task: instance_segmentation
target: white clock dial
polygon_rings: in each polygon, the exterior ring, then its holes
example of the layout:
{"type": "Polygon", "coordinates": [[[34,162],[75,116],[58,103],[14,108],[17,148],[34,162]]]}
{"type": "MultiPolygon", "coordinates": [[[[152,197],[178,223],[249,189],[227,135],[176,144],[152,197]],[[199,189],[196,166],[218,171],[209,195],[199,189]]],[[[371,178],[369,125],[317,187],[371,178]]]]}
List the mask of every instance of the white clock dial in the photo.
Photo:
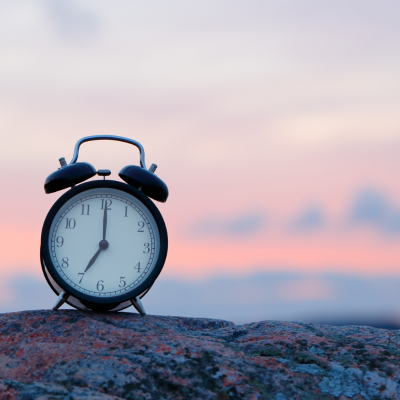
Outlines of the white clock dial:
{"type": "Polygon", "coordinates": [[[144,282],[156,265],[160,249],[160,237],[156,221],[145,205],[132,195],[120,190],[109,188],[97,188],[84,191],[71,198],[61,207],[55,216],[50,228],[49,241],[50,256],[56,270],[62,279],[69,285],[78,291],[91,296],[100,297],[110,297],[122,295],[134,289],[144,282]]]}

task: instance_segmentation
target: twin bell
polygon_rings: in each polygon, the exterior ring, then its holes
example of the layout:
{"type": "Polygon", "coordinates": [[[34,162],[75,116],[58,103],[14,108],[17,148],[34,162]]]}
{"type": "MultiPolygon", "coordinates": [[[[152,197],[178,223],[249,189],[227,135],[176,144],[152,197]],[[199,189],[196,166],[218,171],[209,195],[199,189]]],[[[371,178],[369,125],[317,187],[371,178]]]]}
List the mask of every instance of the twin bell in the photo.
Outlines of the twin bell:
{"type": "MultiPolygon", "coordinates": [[[[93,137],[87,137],[80,140],[76,145],[74,156],[71,162],[67,164],[64,158],[60,158],[61,167],[56,171],[50,174],[45,180],[44,189],[47,194],[56,192],[74,186],[91,178],[97,174],[104,177],[110,175],[112,171],[106,170],[96,170],[90,163],[84,162],[76,162],[78,157],[79,147],[84,141],[95,140],[93,137]]],[[[141,190],[144,194],[153,199],[160,202],[166,202],[169,192],[166,184],[157,176],[154,173],[158,165],[152,164],[148,170],[144,164],[144,149],[138,146],[141,154],[141,166],[135,165],[130,165],[123,167],[119,173],[119,177],[128,184],[137,189],[141,190]]],[[[115,136],[111,137],[103,137],[100,139],[118,140],[115,136]]],[[[137,144],[128,139],[123,141],[128,141],[132,144],[137,144]]]]}

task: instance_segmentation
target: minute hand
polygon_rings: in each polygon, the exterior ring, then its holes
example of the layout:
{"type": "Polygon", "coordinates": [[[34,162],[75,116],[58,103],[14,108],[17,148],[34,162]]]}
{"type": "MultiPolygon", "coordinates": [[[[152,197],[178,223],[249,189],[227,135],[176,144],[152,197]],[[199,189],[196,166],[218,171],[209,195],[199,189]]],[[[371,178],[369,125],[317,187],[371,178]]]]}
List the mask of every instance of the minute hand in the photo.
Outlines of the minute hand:
{"type": "Polygon", "coordinates": [[[84,272],[87,272],[89,268],[93,265],[96,260],[101,252],[103,250],[107,249],[109,244],[106,240],[107,219],[107,204],[105,204],[103,219],[103,238],[104,239],[99,242],[99,248],[98,250],[89,262],[84,272]]]}
{"type": "Polygon", "coordinates": [[[104,208],[103,225],[103,240],[106,240],[107,221],[107,202],[105,202],[104,208]]]}

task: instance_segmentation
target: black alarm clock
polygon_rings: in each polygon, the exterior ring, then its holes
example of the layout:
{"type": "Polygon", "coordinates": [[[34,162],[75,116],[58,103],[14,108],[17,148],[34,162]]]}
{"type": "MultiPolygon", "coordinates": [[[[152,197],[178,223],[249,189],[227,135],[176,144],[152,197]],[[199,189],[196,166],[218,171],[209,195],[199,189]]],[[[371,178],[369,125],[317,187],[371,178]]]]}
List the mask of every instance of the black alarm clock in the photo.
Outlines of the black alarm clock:
{"type": "Polygon", "coordinates": [[[133,305],[141,315],[146,315],[141,299],[148,292],[163,268],[167,256],[168,240],[166,227],[160,212],[150,198],[164,203],[168,197],[168,189],[165,183],[154,174],[156,165],[146,168],[144,150],[141,144],[132,139],[109,135],[95,135],[80,139],[76,144],[71,162],[67,164],[64,158],[60,158],[61,167],[46,178],[44,189],[47,194],[71,188],[57,200],[48,213],[42,229],[40,254],[43,273],[49,285],[58,297],[52,310],[56,310],[64,303],[81,310],[107,311],[118,311],[133,305]],[[114,140],[128,143],[137,147],[140,152],[140,165],[128,165],[118,173],[123,182],[105,179],[112,173],[108,170],[96,170],[91,164],[84,162],[77,162],[81,143],[94,140],[114,140]],[[83,183],[97,174],[102,178],[83,183]]]}

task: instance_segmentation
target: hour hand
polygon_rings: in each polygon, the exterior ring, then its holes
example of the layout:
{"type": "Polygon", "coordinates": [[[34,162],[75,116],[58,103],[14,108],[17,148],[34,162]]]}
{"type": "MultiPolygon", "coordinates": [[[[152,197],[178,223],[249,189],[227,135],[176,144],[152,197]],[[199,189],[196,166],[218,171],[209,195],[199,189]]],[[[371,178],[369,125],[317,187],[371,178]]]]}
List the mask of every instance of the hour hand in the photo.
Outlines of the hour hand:
{"type": "Polygon", "coordinates": [[[88,271],[88,270],[94,263],[101,252],[101,251],[105,250],[109,247],[109,243],[105,240],[101,240],[99,243],[99,248],[98,250],[89,262],[84,272],[88,271]]]}
{"type": "Polygon", "coordinates": [[[95,254],[91,259],[88,264],[84,272],[87,272],[89,269],[94,263],[101,252],[102,250],[102,248],[99,248],[97,252],[95,254]]]}

